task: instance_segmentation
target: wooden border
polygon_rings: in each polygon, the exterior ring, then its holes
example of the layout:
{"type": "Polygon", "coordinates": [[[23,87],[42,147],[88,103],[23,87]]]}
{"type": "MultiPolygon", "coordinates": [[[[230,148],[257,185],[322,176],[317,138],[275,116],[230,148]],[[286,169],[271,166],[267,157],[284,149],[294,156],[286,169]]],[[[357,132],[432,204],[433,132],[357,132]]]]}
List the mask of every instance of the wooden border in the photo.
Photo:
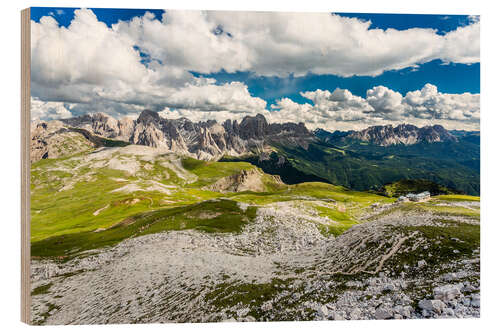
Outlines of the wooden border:
{"type": "Polygon", "coordinates": [[[31,299],[30,276],[30,168],[31,166],[29,148],[30,148],[30,102],[31,98],[30,87],[31,44],[30,13],[30,8],[21,11],[21,321],[30,325],[31,319],[31,299]]]}

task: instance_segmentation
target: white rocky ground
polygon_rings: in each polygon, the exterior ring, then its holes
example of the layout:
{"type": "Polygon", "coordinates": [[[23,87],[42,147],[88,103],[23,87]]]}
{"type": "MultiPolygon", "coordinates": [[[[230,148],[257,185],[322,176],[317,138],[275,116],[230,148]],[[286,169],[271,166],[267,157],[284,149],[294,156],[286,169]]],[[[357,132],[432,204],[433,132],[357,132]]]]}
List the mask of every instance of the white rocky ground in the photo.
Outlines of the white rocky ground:
{"type": "MultiPolygon", "coordinates": [[[[247,225],[241,234],[211,234],[195,231],[178,231],[161,233],[128,239],[111,248],[93,252],[84,257],[64,263],[32,260],[32,287],[51,286],[47,291],[33,296],[32,319],[34,323],[55,324],[80,324],[219,321],[226,320],[250,321],[257,320],[298,320],[385,319],[455,317],[479,317],[479,248],[472,256],[464,257],[457,253],[457,258],[434,268],[421,258],[414,266],[398,267],[394,262],[400,254],[418,252],[426,255],[427,242],[417,231],[403,232],[406,226],[441,225],[441,217],[427,213],[393,211],[353,227],[338,237],[322,235],[317,228],[320,217],[308,215],[306,210],[298,210],[295,203],[279,203],[260,208],[254,222],[247,225]]],[[[478,223],[476,220],[454,217],[456,223],[478,223]]]]}

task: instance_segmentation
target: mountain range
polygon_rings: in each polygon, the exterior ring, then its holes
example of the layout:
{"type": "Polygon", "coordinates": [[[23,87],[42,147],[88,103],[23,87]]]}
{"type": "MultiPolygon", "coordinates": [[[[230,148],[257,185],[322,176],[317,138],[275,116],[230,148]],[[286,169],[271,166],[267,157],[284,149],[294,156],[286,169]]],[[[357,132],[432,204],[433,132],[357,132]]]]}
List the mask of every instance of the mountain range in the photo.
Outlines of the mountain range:
{"type": "Polygon", "coordinates": [[[339,131],[331,132],[320,129],[309,131],[303,123],[268,123],[263,115],[247,116],[239,122],[228,120],[220,124],[213,120],[194,122],[186,118],[167,119],[152,111],[144,110],[136,120],[126,117],[118,120],[103,113],[88,114],[58,121],[40,122],[32,125],[31,160],[35,161],[45,158],[53,158],[95,147],[133,144],[161,148],[167,151],[201,160],[219,160],[246,161],[258,166],[268,173],[278,175],[287,183],[299,183],[305,181],[321,181],[344,186],[358,190],[367,190],[377,188],[385,184],[403,179],[425,179],[461,192],[479,194],[479,132],[456,131],[456,135],[439,125],[419,127],[410,124],[373,126],[360,131],[339,131]]]}
{"type": "Polygon", "coordinates": [[[172,119],[164,119],[156,112],[144,110],[136,120],[125,118],[118,120],[104,114],[100,113],[62,120],[64,124],[71,127],[84,129],[94,134],[111,139],[124,141],[139,145],[144,145],[159,148],[165,148],[173,152],[203,160],[216,160],[225,155],[238,156],[256,151],[262,151],[267,146],[277,143],[296,145],[307,147],[308,143],[315,139],[313,134],[309,132],[303,123],[269,124],[263,115],[259,114],[253,117],[247,116],[240,122],[228,120],[221,124],[213,120],[202,122],[193,122],[186,118],[172,119]]]}
{"type": "Polygon", "coordinates": [[[327,142],[333,142],[344,139],[358,140],[383,146],[398,145],[396,144],[410,145],[420,143],[449,142],[458,142],[457,137],[452,134],[441,125],[425,126],[420,128],[410,124],[401,124],[394,127],[391,124],[382,126],[372,126],[360,131],[349,131],[345,132],[337,131],[332,133],[321,129],[315,130],[315,134],[327,142]]]}

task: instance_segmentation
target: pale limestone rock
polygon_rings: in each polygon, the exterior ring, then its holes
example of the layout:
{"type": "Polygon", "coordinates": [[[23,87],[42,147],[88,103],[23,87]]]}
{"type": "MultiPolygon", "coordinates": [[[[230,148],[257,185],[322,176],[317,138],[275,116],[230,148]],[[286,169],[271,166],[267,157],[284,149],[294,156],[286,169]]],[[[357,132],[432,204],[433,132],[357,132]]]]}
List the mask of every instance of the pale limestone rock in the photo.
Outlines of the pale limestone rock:
{"type": "Polygon", "coordinates": [[[418,306],[423,310],[425,310],[431,312],[431,311],[440,314],[442,311],[446,306],[441,300],[429,300],[426,299],[419,301],[418,306]]]}
{"type": "Polygon", "coordinates": [[[459,284],[455,285],[446,285],[437,287],[433,289],[434,298],[437,299],[444,301],[449,301],[461,295],[461,289],[463,288],[463,284],[459,284]]]}

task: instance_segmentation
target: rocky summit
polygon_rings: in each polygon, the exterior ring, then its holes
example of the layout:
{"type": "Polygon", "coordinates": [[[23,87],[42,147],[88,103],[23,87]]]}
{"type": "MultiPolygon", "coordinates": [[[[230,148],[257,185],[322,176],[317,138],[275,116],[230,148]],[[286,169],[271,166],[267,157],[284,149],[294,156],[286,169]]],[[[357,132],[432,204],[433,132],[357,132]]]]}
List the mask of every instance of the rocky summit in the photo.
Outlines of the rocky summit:
{"type": "Polygon", "coordinates": [[[391,125],[381,126],[374,126],[358,132],[355,132],[349,135],[352,138],[374,143],[375,144],[385,146],[397,144],[414,144],[424,142],[428,143],[450,141],[456,141],[458,140],[440,125],[426,126],[419,128],[413,125],[405,124],[401,124],[395,127],[391,125]]]}
{"type": "Polygon", "coordinates": [[[172,119],[163,118],[156,112],[144,110],[136,120],[125,118],[118,120],[102,113],[89,114],[61,121],[66,127],[83,129],[95,135],[101,136],[109,139],[125,141],[133,144],[149,146],[157,148],[166,148],[172,152],[204,160],[215,160],[225,155],[238,156],[265,149],[268,144],[277,142],[289,145],[296,145],[307,148],[309,142],[313,141],[314,137],[303,124],[287,123],[281,124],[275,123],[269,124],[264,116],[259,114],[255,116],[247,116],[239,122],[227,119],[222,125],[213,120],[201,122],[193,122],[186,118],[172,119]]]}
{"type": "Polygon", "coordinates": [[[411,145],[419,143],[450,142],[457,142],[459,139],[449,132],[442,125],[425,126],[420,128],[410,124],[401,124],[394,127],[391,124],[382,126],[372,126],[360,131],[350,131],[346,132],[336,131],[331,133],[322,129],[317,129],[314,134],[321,139],[328,142],[334,142],[338,140],[352,139],[370,143],[381,146],[386,146],[402,144],[405,145],[411,145]]]}

